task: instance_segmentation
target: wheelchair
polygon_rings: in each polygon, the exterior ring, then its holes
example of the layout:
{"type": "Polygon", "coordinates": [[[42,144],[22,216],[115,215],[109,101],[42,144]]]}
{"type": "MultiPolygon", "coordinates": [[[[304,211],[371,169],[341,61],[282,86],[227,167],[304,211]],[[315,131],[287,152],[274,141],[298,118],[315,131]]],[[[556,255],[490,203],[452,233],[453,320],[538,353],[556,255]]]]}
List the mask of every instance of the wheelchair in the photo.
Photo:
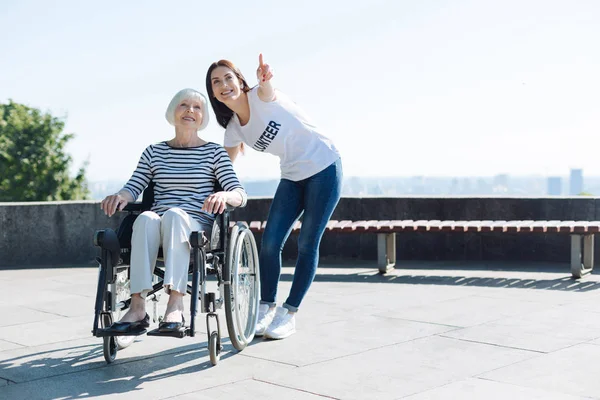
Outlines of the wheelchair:
{"type": "MultiPolygon", "coordinates": [[[[92,335],[103,339],[103,353],[107,364],[115,361],[118,352],[131,344],[136,336],[146,334],[150,336],[195,337],[195,318],[199,304],[200,312],[206,314],[209,357],[212,365],[218,364],[222,349],[221,334],[218,310],[224,307],[227,327],[231,343],[236,350],[241,351],[253,340],[258,316],[260,285],[257,247],[252,233],[245,222],[230,223],[230,213],[234,209],[228,206],[224,213],[216,215],[211,237],[207,238],[204,232],[192,232],[190,237],[191,253],[188,278],[187,292],[190,296],[190,326],[184,326],[177,332],[164,333],[156,329],[149,332],[145,329],[130,336],[113,336],[101,330],[120,318],[130,306],[131,298],[129,288],[131,240],[133,223],[139,214],[151,208],[153,201],[153,183],[144,190],[142,201],[128,204],[121,212],[128,212],[116,232],[111,229],[97,230],[94,235],[94,244],[100,248],[101,256],[96,258],[99,265],[98,284],[95,302],[95,312],[92,335]],[[206,284],[208,275],[216,276],[218,292],[207,292],[206,284]]],[[[153,302],[153,322],[157,322],[157,305],[163,285],[164,273],[161,248],[154,271],[153,287],[146,297],[147,302],[153,302]]]]}

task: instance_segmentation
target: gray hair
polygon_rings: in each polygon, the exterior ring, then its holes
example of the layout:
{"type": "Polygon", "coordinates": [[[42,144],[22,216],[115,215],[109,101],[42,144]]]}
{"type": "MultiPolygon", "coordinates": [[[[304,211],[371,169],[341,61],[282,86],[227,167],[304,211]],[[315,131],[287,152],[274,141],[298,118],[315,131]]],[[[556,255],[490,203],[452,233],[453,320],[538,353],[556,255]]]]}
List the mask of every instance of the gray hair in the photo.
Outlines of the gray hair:
{"type": "Polygon", "coordinates": [[[171,125],[175,125],[174,121],[175,111],[176,108],[182,101],[191,99],[198,100],[201,104],[202,119],[202,123],[198,130],[199,131],[204,129],[208,125],[209,119],[209,114],[207,105],[208,103],[206,96],[196,90],[187,88],[179,91],[173,98],[170,102],[168,106],[166,111],[165,116],[167,120],[171,125]]]}

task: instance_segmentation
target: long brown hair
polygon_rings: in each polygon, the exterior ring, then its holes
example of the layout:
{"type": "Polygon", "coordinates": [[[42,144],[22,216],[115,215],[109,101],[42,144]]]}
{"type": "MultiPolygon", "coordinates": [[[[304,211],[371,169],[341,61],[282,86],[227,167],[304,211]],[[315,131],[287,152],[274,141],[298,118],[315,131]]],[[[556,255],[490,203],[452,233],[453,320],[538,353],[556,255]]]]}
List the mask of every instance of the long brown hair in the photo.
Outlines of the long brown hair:
{"type": "Polygon", "coordinates": [[[241,88],[244,93],[249,92],[251,88],[240,71],[231,61],[225,60],[221,60],[212,63],[208,69],[206,76],[206,85],[207,91],[211,105],[216,117],[218,124],[224,128],[226,128],[233,115],[233,111],[223,103],[216,99],[212,87],[211,77],[212,71],[218,67],[225,67],[231,69],[241,83],[241,88]]]}

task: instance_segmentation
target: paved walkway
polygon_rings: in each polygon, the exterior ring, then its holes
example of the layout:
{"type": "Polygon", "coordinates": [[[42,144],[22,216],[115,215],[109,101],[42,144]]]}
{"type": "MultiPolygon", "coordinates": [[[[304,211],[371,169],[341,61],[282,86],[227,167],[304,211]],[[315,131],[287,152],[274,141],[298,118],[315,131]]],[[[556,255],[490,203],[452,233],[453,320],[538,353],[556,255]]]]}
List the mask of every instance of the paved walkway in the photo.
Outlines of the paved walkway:
{"type": "MultiPolygon", "coordinates": [[[[571,280],[567,265],[495,264],[407,263],[387,276],[378,276],[375,268],[328,266],[322,267],[297,319],[298,334],[282,341],[257,340],[239,354],[227,342],[219,366],[210,366],[205,333],[185,339],[142,337],[127,349],[119,352],[115,364],[105,365],[100,340],[90,336],[97,271],[93,268],[0,270],[0,399],[79,399],[83,398],[172,399],[403,399],[567,399],[600,398],[600,275],[592,275],[580,281],[571,280]]],[[[289,290],[292,269],[285,268],[280,292],[282,301],[289,290]]],[[[198,326],[205,332],[204,315],[200,315],[198,326]]]]}

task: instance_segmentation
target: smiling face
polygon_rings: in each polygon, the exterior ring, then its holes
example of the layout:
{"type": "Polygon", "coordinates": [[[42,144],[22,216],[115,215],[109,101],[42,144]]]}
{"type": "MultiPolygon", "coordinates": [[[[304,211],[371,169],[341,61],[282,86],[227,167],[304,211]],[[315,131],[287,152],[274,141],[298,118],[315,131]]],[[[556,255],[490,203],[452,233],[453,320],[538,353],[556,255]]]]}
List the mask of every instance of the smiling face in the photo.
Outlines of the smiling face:
{"type": "Polygon", "coordinates": [[[229,104],[237,100],[243,92],[243,83],[239,80],[234,71],[227,67],[223,66],[219,66],[212,71],[211,76],[211,87],[215,98],[222,103],[229,104]]]}
{"type": "Polygon", "coordinates": [[[187,88],[177,92],[170,102],[165,113],[165,117],[170,124],[177,127],[182,127],[187,129],[194,128],[198,131],[204,129],[208,125],[209,119],[209,115],[207,111],[208,100],[206,96],[194,89],[187,88]]]}
{"type": "Polygon", "coordinates": [[[174,125],[183,127],[199,129],[203,122],[202,103],[200,100],[193,98],[186,98],[179,102],[174,110],[174,125]]]}

